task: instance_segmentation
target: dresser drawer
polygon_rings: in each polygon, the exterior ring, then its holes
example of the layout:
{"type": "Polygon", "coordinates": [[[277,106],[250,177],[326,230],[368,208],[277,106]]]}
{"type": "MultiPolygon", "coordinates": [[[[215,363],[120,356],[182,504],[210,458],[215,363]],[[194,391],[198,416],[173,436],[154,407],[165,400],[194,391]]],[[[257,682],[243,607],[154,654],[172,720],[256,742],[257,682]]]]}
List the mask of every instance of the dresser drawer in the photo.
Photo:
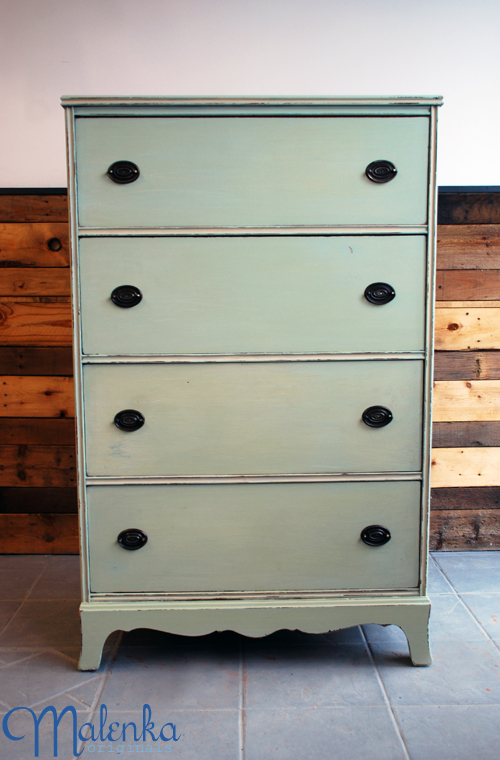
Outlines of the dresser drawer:
{"type": "Polygon", "coordinates": [[[171,237],[85,238],[80,241],[80,264],[83,349],[86,354],[186,354],[415,351],[424,349],[426,242],[425,236],[305,237],[171,237]],[[138,288],[143,299],[132,308],[123,308],[111,301],[111,293],[124,284],[138,288]],[[363,295],[368,285],[382,282],[391,285],[397,295],[389,303],[373,304],[363,295]]]}
{"type": "Polygon", "coordinates": [[[378,224],[425,224],[427,217],[429,119],[422,117],[312,118],[292,117],[234,118],[76,118],[76,160],[78,171],[78,220],[81,227],[145,227],[296,226],[378,224]],[[139,169],[138,180],[126,184],[117,184],[107,177],[109,165],[122,160],[132,161],[139,169]],[[370,181],[364,172],[370,163],[382,159],[391,161],[397,168],[397,176],[386,184],[370,181]]]}
{"type": "Polygon", "coordinates": [[[96,486],[88,488],[88,517],[90,537],[90,581],[93,592],[145,592],[236,591],[415,588],[418,584],[420,505],[420,482],[364,482],[360,483],[317,483],[181,486],[96,486]],[[140,550],[126,551],[117,542],[117,535],[129,528],[140,529],[148,536],[147,542],[140,550]],[[391,539],[383,546],[367,546],[360,538],[361,530],[377,523],[390,530],[391,539]]]}
{"type": "Polygon", "coordinates": [[[182,475],[407,471],[420,471],[421,462],[422,361],[366,361],[253,362],[196,364],[85,365],[84,372],[85,417],[87,472],[92,476],[182,475]],[[382,428],[371,427],[361,420],[365,409],[378,405],[387,408],[394,418],[382,428]],[[143,415],[145,422],[139,429],[122,431],[114,423],[115,415],[123,410],[135,410],[143,415]]]}

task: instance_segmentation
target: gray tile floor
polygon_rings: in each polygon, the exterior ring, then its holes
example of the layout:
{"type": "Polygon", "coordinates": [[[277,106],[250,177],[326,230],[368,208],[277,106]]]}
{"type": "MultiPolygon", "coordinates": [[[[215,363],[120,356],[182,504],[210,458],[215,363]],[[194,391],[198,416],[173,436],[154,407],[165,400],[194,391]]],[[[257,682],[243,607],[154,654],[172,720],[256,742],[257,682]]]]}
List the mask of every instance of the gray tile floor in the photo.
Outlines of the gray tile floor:
{"type": "MultiPolygon", "coordinates": [[[[76,749],[84,760],[105,752],[116,755],[165,754],[182,759],[285,760],[383,760],[499,760],[500,754],[500,552],[434,553],[430,569],[431,633],[434,661],[430,668],[411,667],[405,638],[398,628],[372,625],[316,636],[283,630],[263,639],[248,639],[229,632],[191,639],[150,631],[115,634],[108,639],[102,667],[98,673],[81,673],[76,669],[80,640],[78,614],[78,557],[0,556],[0,719],[15,707],[31,707],[33,714],[25,710],[10,714],[7,727],[11,735],[24,738],[14,741],[0,729],[0,760],[26,760],[34,758],[34,716],[50,705],[59,712],[70,705],[75,710],[76,726],[88,735],[82,724],[93,723],[97,735],[102,705],[108,709],[104,735],[109,738],[110,723],[116,723],[110,738],[78,742],[76,749]],[[163,727],[163,739],[156,743],[147,732],[143,738],[143,704],[150,704],[153,736],[163,727]],[[127,741],[116,739],[124,723],[134,723],[141,737],[134,741],[133,726],[126,728],[127,741]]],[[[58,758],[73,759],[73,715],[67,712],[58,729],[58,758]]],[[[40,759],[54,758],[52,717],[48,713],[40,724],[40,759]]]]}

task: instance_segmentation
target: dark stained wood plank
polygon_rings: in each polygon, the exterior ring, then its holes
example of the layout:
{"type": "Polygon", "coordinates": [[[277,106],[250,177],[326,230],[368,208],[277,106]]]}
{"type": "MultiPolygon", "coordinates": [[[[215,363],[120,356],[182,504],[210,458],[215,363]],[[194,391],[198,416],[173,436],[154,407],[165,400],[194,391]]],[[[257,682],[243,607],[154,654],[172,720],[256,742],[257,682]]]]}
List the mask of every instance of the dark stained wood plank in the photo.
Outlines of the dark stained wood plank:
{"type": "Polygon", "coordinates": [[[0,554],[79,554],[77,515],[71,514],[0,514],[0,554]]]}
{"type": "Polygon", "coordinates": [[[54,195],[0,194],[0,222],[44,222],[48,221],[59,222],[68,222],[68,204],[67,195],[54,195]]]}
{"type": "Polygon", "coordinates": [[[47,488],[0,488],[0,513],[56,513],[73,514],[77,513],[77,487],[47,488]]]}
{"type": "Polygon", "coordinates": [[[447,510],[500,509],[500,487],[493,486],[489,487],[453,487],[437,488],[431,489],[431,510],[447,510]]]}
{"type": "Polygon", "coordinates": [[[1,269],[0,286],[0,296],[47,295],[71,295],[70,272],[68,268],[35,268],[14,267],[1,269]]]}
{"type": "Polygon", "coordinates": [[[462,422],[434,422],[432,430],[432,448],[477,447],[500,447],[500,421],[466,421],[462,422]]]}
{"type": "Polygon", "coordinates": [[[500,300],[500,270],[465,270],[441,270],[436,273],[436,301],[477,301],[500,300]]]}
{"type": "Polygon", "coordinates": [[[72,346],[71,316],[71,309],[70,298],[63,296],[47,296],[43,297],[3,298],[0,303],[0,345],[58,346],[72,346]]]}
{"type": "Polygon", "coordinates": [[[2,445],[0,447],[0,486],[17,487],[67,487],[76,485],[76,459],[74,446],[22,445],[2,445]]]}
{"type": "Polygon", "coordinates": [[[69,228],[67,223],[61,222],[57,223],[0,223],[0,267],[69,267],[69,228]],[[57,250],[51,250],[57,248],[59,243],[61,247],[57,250]]]}
{"type": "Polygon", "coordinates": [[[500,224],[500,193],[487,193],[466,192],[462,193],[438,193],[438,225],[489,224],[500,224]]]}
{"type": "Polygon", "coordinates": [[[446,510],[431,511],[430,530],[430,550],[459,551],[488,550],[500,550],[500,522],[498,510],[484,510],[476,509],[472,510],[455,512],[446,510]]]}
{"type": "Polygon", "coordinates": [[[468,269],[500,269],[500,224],[495,225],[442,225],[438,227],[437,242],[437,270],[468,269]]]}
{"type": "Polygon", "coordinates": [[[0,417],[23,417],[66,418],[75,416],[74,401],[74,386],[72,377],[49,377],[45,376],[3,375],[0,379],[0,417]]]}
{"type": "Polygon", "coordinates": [[[0,374],[11,375],[35,375],[68,376],[73,376],[73,360],[71,347],[37,347],[5,346],[0,348],[0,374]]]}
{"type": "Polygon", "coordinates": [[[70,418],[51,419],[37,418],[5,418],[0,418],[0,441],[4,444],[33,444],[63,446],[75,446],[75,420],[70,418]]]}
{"type": "Polygon", "coordinates": [[[438,381],[449,380],[492,380],[500,379],[500,351],[472,351],[468,352],[456,351],[437,351],[434,356],[434,380],[438,381]]]}

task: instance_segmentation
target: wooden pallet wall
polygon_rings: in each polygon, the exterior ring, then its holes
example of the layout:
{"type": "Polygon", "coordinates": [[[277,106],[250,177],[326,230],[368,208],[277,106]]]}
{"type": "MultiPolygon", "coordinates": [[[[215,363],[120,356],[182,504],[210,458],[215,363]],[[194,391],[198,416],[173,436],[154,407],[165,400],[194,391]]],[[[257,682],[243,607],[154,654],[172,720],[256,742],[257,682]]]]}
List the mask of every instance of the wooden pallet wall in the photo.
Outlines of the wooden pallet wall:
{"type": "MultiPolygon", "coordinates": [[[[0,419],[0,553],[78,553],[71,328],[67,203],[65,194],[35,195],[0,194],[0,377],[2,396],[0,419]]],[[[435,550],[500,549],[500,193],[440,194],[439,207],[436,320],[435,385],[431,530],[431,548],[435,550]]]]}

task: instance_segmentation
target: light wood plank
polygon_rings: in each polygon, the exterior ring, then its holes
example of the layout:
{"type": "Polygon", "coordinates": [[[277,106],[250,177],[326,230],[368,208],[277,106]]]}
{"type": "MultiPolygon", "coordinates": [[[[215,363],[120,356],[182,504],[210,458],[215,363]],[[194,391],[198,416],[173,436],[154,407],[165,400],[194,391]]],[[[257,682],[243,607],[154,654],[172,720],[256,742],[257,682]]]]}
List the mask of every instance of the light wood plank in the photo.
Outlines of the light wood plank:
{"type": "MultiPolygon", "coordinates": [[[[3,298],[0,304],[0,345],[57,346],[70,346],[72,342],[71,317],[71,307],[68,297],[67,302],[57,301],[44,301],[34,298],[25,298],[3,298]]],[[[55,298],[67,298],[65,297],[51,297],[55,298]]]]}
{"type": "Polygon", "coordinates": [[[500,380],[482,380],[478,381],[438,381],[434,383],[433,420],[437,422],[495,420],[500,420],[500,380]]]}
{"type": "Polygon", "coordinates": [[[500,485],[500,447],[491,447],[487,448],[432,448],[431,484],[433,488],[450,487],[475,487],[496,486],[500,485]]]}
{"type": "Polygon", "coordinates": [[[483,308],[479,309],[467,308],[463,309],[437,309],[435,321],[435,350],[464,350],[491,349],[500,348],[500,308],[483,308]]]}
{"type": "Polygon", "coordinates": [[[460,309],[468,309],[472,308],[476,309],[485,308],[500,308],[500,301],[486,300],[488,301],[436,301],[435,306],[436,310],[449,308],[460,309]]]}
{"type": "Polygon", "coordinates": [[[0,554],[79,554],[78,527],[78,519],[76,514],[0,514],[0,554]]]}
{"type": "Polygon", "coordinates": [[[13,487],[66,487],[76,485],[76,474],[75,451],[74,446],[20,445],[0,445],[0,486],[13,487]]]}
{"type": "Polygon", "coordinates": [[[500,269],[500,224],[489,224],[487,225],[439,225],[437,235],[437,269],[449,270],[456,269],[500,269]]]}
{"type": "Polygon", "coordinates": [[[457,551],[489,550],[500,550],[500,523],[497,510],[481,510],[477,509],[464,512],[436,511],[431,513],[430,526],[429,546],[430,550],[457,551]]]}
{"type": "Polygon", "coordinates": [[[74,417],[74,392],[73,379],[68,377],[24,376],[6,376],[0,376],[0,417],[74,417]]]}
{"type": "Polygon", "coordinates": [[[47,195],[35,194],[31,195],[7,194],[0,194],[0,222],[68,222],[68,200],[66,194],[58,195],[47,195]]]}
{"type": "Polygon", "coordinates": [[[0,223],[0,262],[3,267],[69,267],[69,230],[68,223],[29,223],[0,223]],[[57,251],[50,250],[48,243],[53,239],[59,240],[62,247],[57,251]]]}
{"type": "Polygon", "coordinates": [[[3,269],[0,281],[0,295],[5,296],[40,295],[71,295],[70,273],[68,268],[30,268],[16,267],[3,269]]]}

